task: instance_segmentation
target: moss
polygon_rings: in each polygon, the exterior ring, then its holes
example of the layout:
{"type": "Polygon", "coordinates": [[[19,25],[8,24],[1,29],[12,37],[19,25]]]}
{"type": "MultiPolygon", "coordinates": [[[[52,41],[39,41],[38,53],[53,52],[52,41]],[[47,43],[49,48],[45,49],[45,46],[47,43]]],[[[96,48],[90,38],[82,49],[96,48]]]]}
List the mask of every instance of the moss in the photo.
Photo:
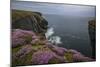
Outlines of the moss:
{"type": "Polygon", "coordinates": [[[24,38],[27,40],[24,42],[29,43],[32,41],[32,36],[31,35],[24,38]]]}
{"type": "Polygon", "coordinates": [[[48,63],[51,64],[55,64],[60,63],[60,60],[57,58],[54,58],[50,59],[48,63]]]}
{"type": "Polygon", "coordinates": [[[39,50],[44,47],[41,45],[34,45],[32,46],[33,50],[39,50]]]}
{"type": "Polygon", "coordinates": [[[24,65],[31,64],[32,54],[35,52],[32,51],[26,55],[23,59],[24,63],[23,62],[24,65]]]}
{"type": "Polygon", "coordinates": [[[47,27],[48,23],[44,18],[43,18],[41,13],[40,12],[36,12],[32,11],[31,13],[31,11],[17,10],[13,9],[15,10],[12,10],[12,28],[15,29],[20,29],[27,30],[31,30],[37,33],[41,33],[45,34],[46,31],[48,26],[47,27]],[[23,24],[23,22],[24,22],[24,23],[23,24]]]}
{"type": "Polygon", "coordinates": [[[27,65],[31,64],[31,61],[30,61],[32,58],[33,51],[32,51],[26,55],[25,56],[25,57],[17,59],[16,58],[14,62],[13,60],[12,66],[16,66],[17,64],[17,66],[22,65],[27,65]]]}
{"type": "Polygon", "coordinates": [[[21,47],[15,47],[17,48],[12,48],[12,52],[15,53],[21,49],[21,47]]]}
{"type": "Polygon", "coordinates": [[[12,66],[15,67],[16,65],[20,65],[21,64],[17,58],[16,60],[12,62],[12,66]]]}
{"type": "Polygon", "coordinates": [[[64,55],[64,57],[68,62],[72,62],[73,61],[72,57],[72,53],[68,52],[67,51],[64,55]]]}
{"type": "Polygon", "coordinates": [[[34,45],[38,46],[36,45],[42,45],[42,46],[46,44],[41,40],[42,41],[39,40],[34,43],[30,43],[34,46],[34,45]]]}
{"type": "Polygon", "coordinates": [[[42,19],[40,15],[39,14],[39,13],[42,14],[39,12],[34,12],[28,11],[16,10],[12,10],[12,18],[15,20],[19,20],[20,18],[24,18],[28,16],[34,16],[40,19],[42,19]]]}

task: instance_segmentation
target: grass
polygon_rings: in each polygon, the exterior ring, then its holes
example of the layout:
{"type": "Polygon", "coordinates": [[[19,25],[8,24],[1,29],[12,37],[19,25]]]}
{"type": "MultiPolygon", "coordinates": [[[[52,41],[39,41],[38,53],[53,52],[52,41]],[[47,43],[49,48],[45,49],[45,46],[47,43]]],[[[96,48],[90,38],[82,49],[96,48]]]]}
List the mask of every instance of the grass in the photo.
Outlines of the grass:
{"type": "Polygon", "coordinates": [[[21,49],[21,46],[13,48],[12,49],[12,53],[15,53],[21,49]]]}
{"type": "Polygon", "coordinates": [[[66,52],[64,56],[64,57],[68,62],[72,62],[73,61],[72,56],[73,56],[72,53],[68,52],[66,52]]]}

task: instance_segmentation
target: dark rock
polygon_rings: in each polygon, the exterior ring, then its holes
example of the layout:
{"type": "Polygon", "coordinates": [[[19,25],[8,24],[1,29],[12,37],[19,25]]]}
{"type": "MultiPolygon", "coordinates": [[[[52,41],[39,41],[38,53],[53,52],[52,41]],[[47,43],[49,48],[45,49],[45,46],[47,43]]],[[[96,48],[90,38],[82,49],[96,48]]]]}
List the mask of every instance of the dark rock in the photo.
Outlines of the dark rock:
{"type": "Polygon", "coordinates": [[[92,51],[92,58],[94,58],[95,60],[96,56],[96,21],[94,20],[90,20],[88,23],[88,27],[90,39],[91,43],[92,51]]]}
{"type": "Polygon", "coordinates": [[[37,12],[24,11],[20,10],[12,10],[12,29],[17,29],[30,30],[35,32],[38,33],[44,34],[46,32],[48,25],[47,27],[48,23],[44,18],[43,18],[41,13],[37,12]]]}

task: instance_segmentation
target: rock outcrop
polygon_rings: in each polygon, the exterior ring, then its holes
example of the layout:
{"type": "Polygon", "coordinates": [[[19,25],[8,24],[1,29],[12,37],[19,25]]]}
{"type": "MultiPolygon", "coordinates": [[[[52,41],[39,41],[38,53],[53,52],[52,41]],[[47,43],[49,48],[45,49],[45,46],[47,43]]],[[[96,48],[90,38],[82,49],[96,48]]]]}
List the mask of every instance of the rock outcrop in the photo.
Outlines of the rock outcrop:
{"type": "Polygon", "coordinates": [[[34,33],[39,33],[44,34],[46,31],[48,27],[48,22],[43,18],[41,13],[37,12],[33,12],[20,10],[12,10],[12,29],[17,29],[30,30],[36,32],[34,33]]]}
{"type": "Polygon", "coordinates": [[[94,58],[95,60],[96,56],[96,20],[90,20],[88,23],[88,27],[90,39],[91,43],[92,51],[92,58],[94,58]]]}

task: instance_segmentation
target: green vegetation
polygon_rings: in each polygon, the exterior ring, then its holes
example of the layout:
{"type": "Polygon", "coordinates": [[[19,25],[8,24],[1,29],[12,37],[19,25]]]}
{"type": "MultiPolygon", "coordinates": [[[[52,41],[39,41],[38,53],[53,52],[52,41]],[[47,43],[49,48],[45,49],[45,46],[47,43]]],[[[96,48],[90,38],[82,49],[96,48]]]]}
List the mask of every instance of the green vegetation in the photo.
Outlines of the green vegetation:
{"type": "Polygon", "coordinates": [[[72,56],[73,56],[71,52],[66,52],[64,56],[64,57],[68,62],[72,62],[73,61],[72,56]]]}
{"type": "Polygon", "coordinates": [[[21,46],[17,46],[19,47],[12,48],[12,53],[15,53],[21,49],[21,46]]]}

